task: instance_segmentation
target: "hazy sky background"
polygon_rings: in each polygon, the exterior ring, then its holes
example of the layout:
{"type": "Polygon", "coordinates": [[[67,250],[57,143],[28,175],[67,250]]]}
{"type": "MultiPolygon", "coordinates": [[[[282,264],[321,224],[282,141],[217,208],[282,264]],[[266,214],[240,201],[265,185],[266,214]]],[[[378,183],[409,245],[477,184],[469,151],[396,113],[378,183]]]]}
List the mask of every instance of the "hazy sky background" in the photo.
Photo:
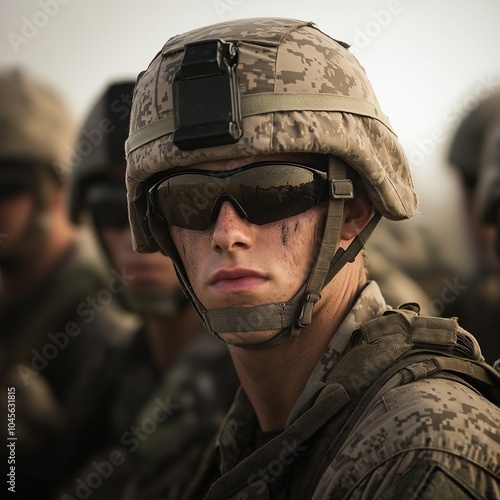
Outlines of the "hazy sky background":
{"type": "Polygon", "coordinates": [[[409,157],[421,200],[422,215],[419,223],[429,223],[437,228],[446,227],[455,238],[459,230],[456,179],[450,174],[446,164],[447,145],[453,130],[468,110],[500,84],[500,0],[494,0],[305,0],[132,0],[2,0],[0,10],[0,59],[2,66],[19,64],[58,89],[67,98],[77,120],[81,121],[96,98],[108,83],[121,79],[133,79],[145,68],[167,39],[176,34],[207,24],[244,17],[277,16],[311,20],[332,37],[348,42],[368,73],[384,111],[389,117],[409,157]]]}

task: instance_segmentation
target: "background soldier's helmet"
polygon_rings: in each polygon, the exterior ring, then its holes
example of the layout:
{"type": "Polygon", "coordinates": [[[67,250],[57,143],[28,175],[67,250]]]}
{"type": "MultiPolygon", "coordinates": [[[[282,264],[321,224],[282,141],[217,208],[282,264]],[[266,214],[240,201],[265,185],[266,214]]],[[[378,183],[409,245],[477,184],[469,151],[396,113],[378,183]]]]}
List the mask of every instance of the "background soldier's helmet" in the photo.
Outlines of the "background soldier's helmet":
{"type": "MultiPolygon", "coordinates": [[[[94,185],[103,183],[106,179],[120,187],[124,184],[125,166],[124,144],[127,138],[130,119],[130,110],[134,82],[125,81],[111,84],[99,98],[89,113],[81,130],[77,144],[86,145],[84,150],[85,154],[81,154],[76,151],[71,167],[69,207],[70,217],[74,222],[78,222],[87,202],[86,198],[90,190],[94,185]]],[[[123,193],[119,193],[125,201],[125,189],[123,186],[123,193]]]]}
{"type": "Polygon", "coordinates": [[[4,164],[11,161],[28,163],[52,167],[58,172],[67,170],[74,138],[74,125],[68,109],[62,99],[52,89],[18,69],[3,70],[0,74],[0,121],[2,132],[0,136],[0,162],[4,164]]]}
{"type": "Polygon", "coordinates": [[[496,252],[500,257],[500,90],[498,89],[479,103],[464,119],[457,128],[449,150],[449,160],[453,167],[457,169],[463,181],[466,192],[470,199],[473,220],[478,224],[495,224],[498,228],[496,244],[496,252]]]}
{"type": "Polygon", "coordinates": [[[74,125],[70,112],[62,98],[51,88],[23,71],[13,68],[0,71],[0,198],[11,196],[21,192],[29,192],[33,197],[35,205],[29,224],[25,227],[22,237],[18,239],[12,254],[18,257],[37,248],[45,234],[50,210],[53,187],[63,183],[68,170],[74,138],[74,125]]]}
{"type": "MultiPolygon", "coordinates": [[[[410,218],[417,214],[417,201],[407,160],[386,116],[382,113],[364,70],[345,44],[330,38],[310,23],[288,19],[259,18],[225,22],[199,29],[171,38],[137,80],[131,115],[130,134],[126,147],[129,212],[135,247],[142,252],[161,250],[172,256],[184,285],[211,332],[219,331],[213,325],[223,318],[225,331],[236,331],[227,326],[227,317],[232,318],[234,324],[253,309],[262,316],[268,316],[269,308],[232,308],[216,314],[205,310],[191,290],[183,268],[164,226],[160,226],[148,207],[146,181],[157,172],[207,161],[276,153],[317,153],[329,155],[329,179],[345,179],[345,163],[358,172],[379,214],[394,220],[410,218]],[[224,144],[207,141],[203,124],[194,132],[195,140],[186,145],[181,140],[189,127],[199,119],[199,113],[186,105],[184,117],[179,102],[190,102],[189,96],[174,97],[175,83],[190,69],[189,64],[208,62],[190,51],[202,41],[208,48],[210,39],[228,48],[228,61],[236,60],[237,90],[230,93],[241,106],[242,125],[229,130],[234,140],[224,144]]],[[[262,330],[286,330],[303,328],[311,322],[313,304],[319,300],[321,289],[356,252],[348,253],[334,265],[335,244],[340,232],[338,217],[333,230],[325,232],[315,265],[306,284],[284,308],[294,311],[289,319],[260,324],[262,330]]],[[[331,209],[346,193],[339,196],[332,193],[325,227],[332,227],[333,213],[341,214],[343,205],[331,209]]],[[[270,304],[276,311],[275,317],[282,315],[284,304],[270,304]]],[[[197,97],[203,100],[203,87],[199,87],[197,97]]],[[[360,238],[356,246],[358,252],[365,238],[360,238]]],[[[205,96],[211,92],[205,85],[205,96]]]]}
{"type": "Polygon", "coordinates": [[[333,40],[311,24],[295,20],[262,18],[227,22],[199,29],[170,39],[137,81],[131,117],[127,177],[130,215],[135,244],[139,251],[158,251],[157,242],[144,232],[143,223],[146,207],[144,181],[154,173],[174,167],[186,166],[205,161],[261,154],[304,152],[330,154],[341,157],[360,174],[375,205],[382,215],[395,220],[413,217],[417,214],[417,201],[407,160],[398,140],[382,112],[364,70],[344,43],[333,40]],[[173,142],[173,108],[172,81],[182,59],[186,43],[215,38],[234,42],[238,48],[238,75],[243,118],[243,136],[234,144],[182,152],[173,142]],[[162,131],[151,136],[142,128],[166,118],[162,131]]]}

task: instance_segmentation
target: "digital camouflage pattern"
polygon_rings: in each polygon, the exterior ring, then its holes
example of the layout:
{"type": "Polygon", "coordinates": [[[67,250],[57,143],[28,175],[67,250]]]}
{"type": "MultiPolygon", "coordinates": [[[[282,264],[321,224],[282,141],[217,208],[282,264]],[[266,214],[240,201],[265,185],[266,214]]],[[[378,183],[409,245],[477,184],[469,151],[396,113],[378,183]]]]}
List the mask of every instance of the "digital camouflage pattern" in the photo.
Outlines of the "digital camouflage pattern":
{"type": "MultiPolygon", "coordinates": [[[[183,498],[238,498],[266,499],[343,498],[351,491],[359,497],[370,498],[386,492],[402,478],[401,484],[414,484],[422,473],[421,462],[415,461],[412,443],[424,454],[439,448],[444,457],[438,468],[445,485],[464,496],[473,488],[481,495],[497,493],[499,443],[495,432],[500,422],[499,410],[458,377],[440,368],[438,359],[416,361],[389,380],[387,407],[378,393],[373,407],[353,423],[358,425],[335,454],[330,448],[365,394],[370,395],[390,366],[414,346],[433,347],[441,353],[463,356],[467,361],[448,358],[461,368],[490,373],[482,364],[483,359],[474,339],[459,327],[454,319],[417,317],[412,307],[389,311],[375,283],[369,283],[333,339],[292,410],[283,432],[260,433],[256,416],[243,390],[240,390],[218,436],[215,455],[206,455],[205,462],[183,498]],[[465,391],[474,400],[476,421],[472,421],[470,407],[459,407],[465,391]],[[365,452],[374,459],[358,472],[350,457],[364,457],[365,452]],[[455,432],[459,421],[474,426],[478,434],[455,432]],[[392,462],[390,486],[377,471],[392,462]],[[437,415],[435,424],[429,417],[452,408],[449,423],[437,415]],[[471,466],[480,469],[476,475],[466,474],[458,481],[453,478],[471,466]],[[430,393],[426,377],[442,377],[434,386],[437,393],[430,393]],[[408,400],[392,396],[392,391],[409,392],[408,400]],[[387,325],[397,326],[395,331],[385,329],[387,325]],[[379,418],[373,426],[371,417],[379,418]],[[411,441],[416,434],[421,441],[411,441]]],[[[342,158],[359,173],[377,210],[388,219],[399,220],[417,215],[417,202],[407,161],[395,135],[380,111],[372,89],[361,66],[342,43],[329,38],[310,23],[284,19],[246,19],[202,28],[170,39],[136,83],[127,151],[127,182],[130,217],[136,248],[143,252],[159,250],[157,242],[147,233],[145,183],[153,174],[173,168],[191,166],[201,162],[264,154],[305,152],[327,154],[342,158]],[[235,42],[239,50],[238,73],[242,104],[257,96],[344,96],[374,107],[372,115],[351,110],[308,109],[304,107],[243,115],[243,136],[234,144],[181,152],[173,143],[171,123],[173,119],[172,80],[181,63],[185,43],[215,38],[235,42]],[[148,135],[156,122],[166,126],[157,136],[148,135]]]]}
{"type": "Polygon", "coordinates": [[[377,498],[385,492],[389,492],[421,463],[428,460],[438,465],[446,476],[442,483],[420,484],[414,492],[410,489],[403,494],[391,498],[408,498],[413,493],[415,498],[452,498],[485,498],[492,499],[500,497],[500,410],[466,385],[452,380],[429,378],[390,390],[379,399],[366,417],[362,419],[335,459],[324,474],[313,498],[377,498]],[[460,493],[452,496],[451,485],[455,486],[460,493]],[[419,496],[419,487],[426,493],[419,496]]]}
{"type": "MultiPolygon", "coordinates": [[[[383,216],[396,220],[410,218],[417,214],[417,201],[407,160],[395,134],[378,119],[348,112],[303,110],[258,114],[243,118],[243,136],[234,144],[181,152],[172,142],[172,134],[168,133],[129,152],[127,160],[127,181],[130,217],[135,247],[142,252],[159,250],[156,241],[145,233],[142,225],[146,208],[144,181],[157,172],[175,167],[187,166],[205,161],[263,154],[303,152],[330,154],[341,157],[359,172],[374,203],[383,216]]],[[[172,86],[173,75],[179,69],[185,43],[218,37],[236,43],[239,51],[238,67],[239,87],[242,96],[271,93],[314,94],[348,96],[372,106],[381,120],[383,115],[363,68],[342,42],[338,42],[324,34],[311,23],[288,19],[259,18],[225,22],[174,37],[168,42],[137,81],[131,113],[130,134],[153,122],[173,115],[172,86]]]]}
{"type": "MultiPolygon", "coordinates": [[[[411,498],[461,498],[497,498],[500,493],[500,409],[478,393],[471,385],[449,372],[438,374],[432,360],[416,361],[390,378],[361,414],[337,452],[330,455],[332,445],[355,408],[349,401],[366,393],[371,383],[379,378],[394,357],[398,357],[416,342],[448,345],[442,352],[458,352],[480,364],[483,359],[476,341],[452,320],[415,316],[411,309],[399,312],[401,323],[417,317],[410,337],[401,337],[405,328],[388,329],[386,306],[376,282],[370,282],[334,336],[290,414],[285,429],[262,446],[257,445],[258,421],[245,394],[241,389],[217,438],[215,451],[216,461],[205,468],[207,477],[191,487],[189,494],[205,492],[214,483],[205,499],[215,499],[224,491],[228,498],[246,499],[283,498],[290,500],[336,498],[411,498]],[[219,477],[227,477],[228,490],[217,489],[219,477]],[[317,423],[324,412],[331,413],[324,422],[317,423]],[[311,425],[316,429],[308,435],[311,425]]],[[[395,310],[389,309],[389,316],[397,315],[395,310]]]]}

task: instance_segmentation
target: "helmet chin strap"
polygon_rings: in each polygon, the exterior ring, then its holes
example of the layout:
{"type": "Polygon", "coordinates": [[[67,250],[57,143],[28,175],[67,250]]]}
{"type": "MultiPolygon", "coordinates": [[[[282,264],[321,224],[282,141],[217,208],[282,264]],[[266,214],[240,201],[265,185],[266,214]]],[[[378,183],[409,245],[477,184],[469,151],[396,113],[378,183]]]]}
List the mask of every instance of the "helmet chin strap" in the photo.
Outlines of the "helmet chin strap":
{"type": "Polygon", "coordinates": [[[301,329],[305,328],[311,323],[314,305],[320,300],[322,288],[349,262],[353,262],[380,219],[380,214],[376,213],[367,225],[351,243],[347,249],[339,248],[336,252],[336,247],[339,240],[343,219],[344,201],[354,197],[352,182],[346,178],[346,163],[339,158],[330,155],[328,164],[329,198],[325,227],[321,244],[317,250],[317,259],[307,281],[294,297],[288,301],[245,307],[230,307],[207,311],[196,296],[190,284],[177,251],[165,227],[148,211],[148,220],[152,235],[161,247],[163,251],[172,257],[180,281],[185,293],[189,296],[207,328],[212,334],[227,344],[248,349],[259,349],[268,348],[285,342],[292,337],[297,337],[301,329]],[[266,341],[258,343],[232,343],[221,338],[220,333],[269,331],[278,330],[276,334],[266,341]]]}

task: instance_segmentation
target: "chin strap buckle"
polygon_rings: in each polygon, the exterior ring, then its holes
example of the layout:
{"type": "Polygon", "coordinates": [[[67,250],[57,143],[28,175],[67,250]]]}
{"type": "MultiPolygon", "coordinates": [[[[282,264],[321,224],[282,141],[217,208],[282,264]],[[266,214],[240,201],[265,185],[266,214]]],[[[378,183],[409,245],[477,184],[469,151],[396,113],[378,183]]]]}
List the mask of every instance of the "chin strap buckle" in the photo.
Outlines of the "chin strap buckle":
{"type": "Polygon", "coordinates": [[[296,323],[297,328],[294,328],[292,335],[297,337],[299,334],[297,329],[305,328],[311,324],[312,318],[312,314],[314,306],[321,298],[321,293],[313,291],[308,291],[305,295],[301,308],[300,312],[297,318],[296,323]]]}
{"type": "Polygon", "coordinates": [[[332,179],[330,182],[330,190],[329,194],[331,199],[352,199],[354,196],[354,190],[352,182],[350,179],[332,179]]]}

